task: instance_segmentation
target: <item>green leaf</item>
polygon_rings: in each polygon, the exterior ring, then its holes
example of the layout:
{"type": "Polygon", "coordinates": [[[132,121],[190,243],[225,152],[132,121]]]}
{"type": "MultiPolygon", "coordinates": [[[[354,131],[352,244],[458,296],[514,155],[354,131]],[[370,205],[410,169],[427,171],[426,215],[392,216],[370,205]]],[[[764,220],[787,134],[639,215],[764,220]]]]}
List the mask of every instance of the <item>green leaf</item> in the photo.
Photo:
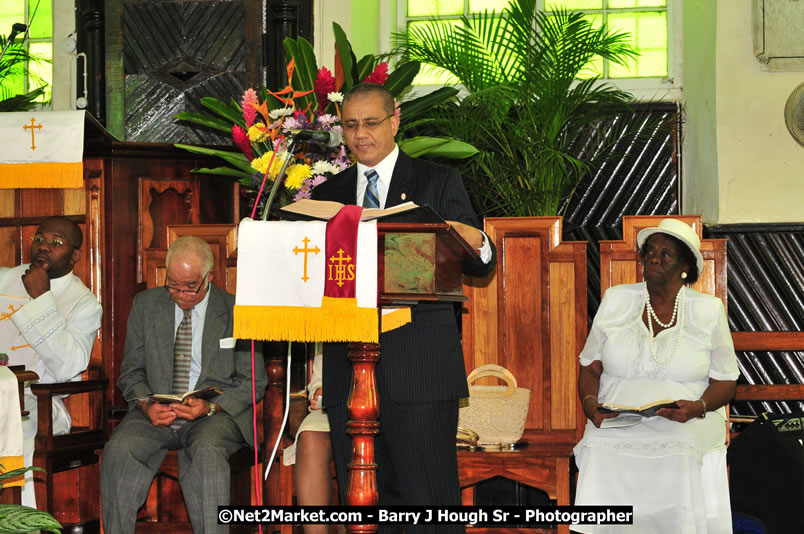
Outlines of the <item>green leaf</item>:
{"type": "Polygon", "coordinates": [[[175,119],[189,122],[231,134],[232,130],[232,123],[223,119],[214,118],[198,113],[184,112],[174,115],[175,119]]]}
{"type": "Polygon", "coordinates": [[[410,61],[397,66],[388,77],[384,85],[396,98],[406,89],[410,86],[420,69],[420,63],[416,61],[410,61]]]}
{"type": "Polygon", "coordinates": [[[431,157],[440,157],[452,159],[463,159],[468,158],[478,153],[478,150],[473,146],[467,143],[453,139],[438,137],[427,137],[421,136],[401,140],[398,144],[401,150],[412,157],[420,157],[425,155],[431,157]]]}
{"type": "Polygon", "coordinates": [[[356,82],[361,82],[372,72],[376,65],[376,60],[375,56],[369,54],[360,59],[360,60],[357,64],[357,75],[356,82]]]}
{"type": "Polygon", "coordinates": [[[190,145],[178,144],[173,144],[178,148],[186,150],[193,153],[209,155],[220,157],[220,158],[244,172],[253,174],[256,171],[251,167],[247,158],[244,154],[240,153],[190,145]]]}
{"type": "Polygon", "coordinates": [[[401,109],[403,116],[414,114],[430,109],[434,106],[458,94],[458,89],[451,87],[442,87],[430,93],[414,99],[401,103],[401,109]]]}
{"type": "MultiPolygon", "coordinates": [[[[292,83],[292,86],[295,91],[305,92],[313,89],[318,70],[314,51],[310,42],[300,36],[296,41],[294,55],[291,57],[295,58],[295,66],[292,83]]],[[[310,105],[314,106],[318,103],[315,94],[310,94],[295,100],[295,106],[297,110],[303,111],[310,105]]]]}
{"type": "Polygon", "coordinates": [[[26,533],[34,531],[40,531],[60,533],[62,528],[61,524],[52,517],[49,513],[25,506],[12,504],[0,504],[0,532],[7,533],[26,533]]]}
{"type": "Polygon", "coordinates": [[[194,173],[233,177],[239,179],[248,179],[248,183],[250,186],[252,177],[254,173],[249,173],[237,170],[230,167],[218,167],[214,168],[195,168],[190,171],[194,173]]]}
{"type": "Polygon", "coordinates": [[[226,104],[213,97],[201,97],[201,103],[202,105],[222,117],[245,128],[245,120],[243,119],[242,110],[238,107],[234,107],[226,104]]]}
{"type": "Polygon", "coordinates": [[[355,83],[359,83],[359,80],[355,80],[357,74],[353,51],[345,33],[342,28],[337,22],[333,22],[333,29],[335,36],[335,40],[344,75],[344,82],[340,92],[345,94],[355,83]]]}

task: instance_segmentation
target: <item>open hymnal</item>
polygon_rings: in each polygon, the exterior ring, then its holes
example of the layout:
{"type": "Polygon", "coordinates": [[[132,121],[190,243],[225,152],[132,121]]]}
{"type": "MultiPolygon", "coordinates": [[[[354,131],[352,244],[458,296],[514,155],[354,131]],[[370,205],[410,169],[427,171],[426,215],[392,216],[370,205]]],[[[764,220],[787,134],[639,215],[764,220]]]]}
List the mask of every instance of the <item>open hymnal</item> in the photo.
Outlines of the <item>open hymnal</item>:
{"type": "Polygon", "coordinates": [[[632,406],[626,406],[610,403],[603,403],[598,409],[600,412],[607,413],[632,414],[644,417],[654,417],[659,409],[664,408],[680,408],[673,400],[659,400],[651,403],[636,407],[632,406]]]}
{"type": "Polygon", "coordinates": [[[197,398],[207,400],[216,396],[225,393],[217,387],[210,386],[205,388],[184,393],[180,395],[174,394],[154,394],[144,399],[153,402],[167,404],[171,404],[175,403],[180,404],[186,404],[190,398],[197,398]]]}
{"type": "MultiPolygon", "coordinates": [[[[443,219],[428,206],[419,206],[412,202],[408,202],[385,209],[364,208],[361,215],[361,222],[375,219],[386,222],[437,223],[444,223],[443,219]]],[[[307,199],[302,199],[280,209],[281,218],[285,220],[328,220],[335,216],[345,204],[339,202],[331,201],[319,201],[307,199]]]]}

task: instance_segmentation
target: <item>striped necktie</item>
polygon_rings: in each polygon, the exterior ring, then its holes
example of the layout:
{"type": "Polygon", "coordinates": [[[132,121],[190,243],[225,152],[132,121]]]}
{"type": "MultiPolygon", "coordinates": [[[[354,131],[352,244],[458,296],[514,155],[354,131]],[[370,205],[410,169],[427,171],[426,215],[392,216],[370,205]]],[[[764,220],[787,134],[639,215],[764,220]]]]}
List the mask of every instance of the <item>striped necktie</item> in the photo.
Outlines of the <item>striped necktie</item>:
{"type": "Polygon", "coordinates": [[[377,186],[377,182],[379,177],[375,169],[369,169],[364,172],[368,182],[365,192],[363,203],[363,208],[379,208],[380,206],[379,195],[377,186]]]}
{"type": "Polygon", "coordinates": [[[190,368],[190,364],[192,356],[192,309],[184,310],[184,316],[177,330],[174,347],[174,360],[172,390],[172,394],[183,394],[189,390],[190,368]]]}
{"type": "MultiPolygon", "coordinates": [[[[192,309],[184,310],[184,316],[177,330],[174,346],[174,362],[172,382],[172,393],[180,395],[189,390],[190,368],[190,364],[192,356],[192,309]]],[[[182,427],[188,421],[177,418],[169,427],[175,431],[182,427]]]]}

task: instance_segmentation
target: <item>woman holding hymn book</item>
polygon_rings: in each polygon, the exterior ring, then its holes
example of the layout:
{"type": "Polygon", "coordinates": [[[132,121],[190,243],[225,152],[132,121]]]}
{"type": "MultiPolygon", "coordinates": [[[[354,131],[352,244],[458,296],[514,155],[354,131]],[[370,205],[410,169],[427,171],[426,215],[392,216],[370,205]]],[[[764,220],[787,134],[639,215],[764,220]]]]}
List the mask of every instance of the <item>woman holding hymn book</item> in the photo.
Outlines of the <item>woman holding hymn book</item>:
{"type": "Polygon", "coordinates": [[[719,299],[691,289],[703,269],[699,237],[686,223],[673,219],[663,219],[657,227],[642,229],[637,237],[642,262],[644,283],[620,285],[607,289],[580,357],[579,394],[588,420],[583,437],[574,450],[579,472],[575,505],[634,505],[634,526],[610,525],[581,525],[572,527],[576,532],[731,533],[731,519],[726,465],[724,405],[733,397],[739,372],[723,304],[719,299]]]}

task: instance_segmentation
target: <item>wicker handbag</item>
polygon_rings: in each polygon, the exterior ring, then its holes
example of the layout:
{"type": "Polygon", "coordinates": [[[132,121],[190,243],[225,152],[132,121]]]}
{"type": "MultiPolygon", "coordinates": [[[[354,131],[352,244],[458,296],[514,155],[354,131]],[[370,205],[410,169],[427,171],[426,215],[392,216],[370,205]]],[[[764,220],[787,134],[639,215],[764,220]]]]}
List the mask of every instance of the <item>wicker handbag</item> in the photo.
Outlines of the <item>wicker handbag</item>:
{"type": "Polygon", "coordinates": [[[467,379],[469,386],[470,398],[461,400],[459,414],[459,426],[476,432],[479,436],[477,444],[482,446],[515,444],[522,436],[529,407],[530,389],[517,387],[516,378],[506,368],[493,364],[488,364],[477,368],[470,373],[467,379]],[[485,377],[495,377],[505,381],[506,385],[495,386],[471,385],[476,380],[485,377]]]}

